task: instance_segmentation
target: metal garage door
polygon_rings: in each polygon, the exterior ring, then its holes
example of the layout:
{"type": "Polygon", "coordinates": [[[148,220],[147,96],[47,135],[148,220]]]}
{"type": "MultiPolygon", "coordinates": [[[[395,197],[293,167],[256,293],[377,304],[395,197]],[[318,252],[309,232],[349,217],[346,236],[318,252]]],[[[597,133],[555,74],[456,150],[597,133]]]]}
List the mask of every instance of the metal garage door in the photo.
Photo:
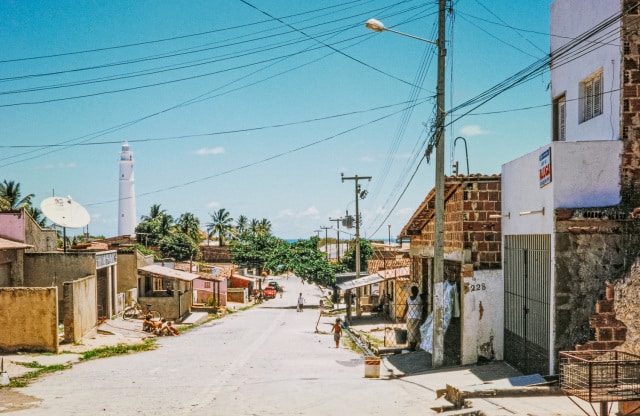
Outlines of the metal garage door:
{"type": "Polygon", "coordinates": [[[550,279],[550,235],[514,235],[505,237],[504,263],[505,303],[505,360],[526,374],[538,373],[544,375],[549,374],[550,299],[551,288],[550,279]]]}

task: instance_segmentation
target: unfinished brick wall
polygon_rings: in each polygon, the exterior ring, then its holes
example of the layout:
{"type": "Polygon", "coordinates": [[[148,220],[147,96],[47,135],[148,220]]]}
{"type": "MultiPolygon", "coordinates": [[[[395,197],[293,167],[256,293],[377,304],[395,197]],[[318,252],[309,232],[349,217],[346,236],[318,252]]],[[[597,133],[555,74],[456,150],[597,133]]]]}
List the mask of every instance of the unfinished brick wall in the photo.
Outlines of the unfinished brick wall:
{"type": "Polygon", "coordinates": [[[627,333],[627,327],[622,321],[617,318],[614,306],[615,304],[614,285],[610,283],[606,283],[605,298],[596,302],[596,313],[590,317],[589,323],[594,332],[595,340],[589,341],[583,344],[576,345],[576,350],[580,351],[589,350],[612,350],[621,345],[625,342],[627,333]]]}
{"type": "Polygon", "coordinates": [[[638,9],[636,0],[623,0],[623,10],[630,10],[629,14],[625,15],[622,20],[622,41],[623,45],[622,68],[623,77],[622,100],[622,114],[621,139],[623,143],[623,151],[621,169],[621,192],[622,196],[621,207],[635,207],[640,206],[640,24],[638,20],[638,9]]]}
{"type": "Polygon", "coordinates": [[[462,221],[464,247],[471,250],[471,261],[476,269],[501,269],[501,219],[491,219],[491,215],[501,215],[501,181],[480,181],[467,183],[464,186],[463,223],[462,221]]]}

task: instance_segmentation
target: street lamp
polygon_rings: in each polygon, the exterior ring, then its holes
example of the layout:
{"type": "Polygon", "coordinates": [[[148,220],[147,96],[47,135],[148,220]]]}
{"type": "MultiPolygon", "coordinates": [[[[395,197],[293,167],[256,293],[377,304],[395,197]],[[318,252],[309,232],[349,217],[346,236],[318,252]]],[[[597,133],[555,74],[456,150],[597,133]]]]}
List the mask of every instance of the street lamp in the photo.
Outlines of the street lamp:
{"type": "Polygon", "coordinates": [[[441,367],[444,362],[444,334],[443,329],[444,313],[444,186],[445,138],[444,134],[445,110],[445,59],[446,55],[445,40],[446,31],[445,24],[446,0],[439,0],[438,29],[438,42],[428,40],[387,28],[379,21],[375,19],[369,19],[365,25],[371,30],[378,32],[387,31],[429,43],[438,45],[437,86],[436,108],[437,107],[435,139],[436,152],[435,175],[435,208],[433,272],[434,281],[433,294],[433,334],[432,367],[441,367]]]}

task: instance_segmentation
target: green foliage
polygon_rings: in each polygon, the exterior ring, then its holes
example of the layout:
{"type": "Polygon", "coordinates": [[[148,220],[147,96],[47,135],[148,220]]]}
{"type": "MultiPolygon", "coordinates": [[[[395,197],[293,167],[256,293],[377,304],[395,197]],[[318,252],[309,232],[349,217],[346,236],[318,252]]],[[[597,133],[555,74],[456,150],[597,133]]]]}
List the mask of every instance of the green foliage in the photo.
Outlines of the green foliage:
{"type": "Polygon", "coordinates": [[[13,181],[2,180],[4,181],[0,185],[0,200],[2,201],[0,204],[4,211],[14,210],[18,210],[22,208],[26,208],[32,205],[32,200],[35,196],[35,194],[29,194],[23,197],[20,188],[20,184],[13,181]]]}
{"type": "Polygon", "coordinates": [[[127,354],[135,352],[140,352],[155,349],[156,347],[155,339],[145,339],[142,343],[132,344],[119,344],[115,346],[111,346],[94,349],[83,353],[79,360],[89,360],[127,354]]]}
{"type": "MultiPolygon", "coordinates": [[[[373,249],[369,241],[364,239],[360,239],[360,266],[361,270],[366,269],[367,262],[373,255],[373,249]]],[[[341,266],[342,269],[347,268],[343,271],[355,271],[355,244],[347,250],[344,255],[340,261],[341,266]]]]}
{"type": "Polygon", "coordinates": [[[159,242],[158,247],[163,258],[172,258],[177,261],[196,260],[198,259],[200,253],[198,245],[186,234],[179,232],[174,232],[162,238],[159,242]]]}
{"type": "Polygon", "coordinates": [[[227,210],[222,208],[211,215],[212,222],[206,224],[208,232],[208,237],[210,238],[217,235],[218,237],[219,246],[223,246],[226,240],[231,236],[234,229],[233,224],[232,226],[233,219],[227,210]]]}
{"type": "Polygon", "coordinates": [[[15,364],[21,365],[25,367],[35,369],[34,371],[31,371],[20,376],[12,378],[9,384],[9,387],[25,387],[29,381],[38,377],[43,374],[55,372],[71,368],[71,364],[59,364],[47,366],[41,364],[35,361],[30,362],[24,362],[26,363],[15,362],[15,364]]]}
{"type": "Polygon", "coordinates": [[[271,235],[255,234],[247,233],[244,240],[238,240],[232,241],[230,248],[233,258],[233,263],[242,267],[255,268],[258,270],[264,269],[268,263],[273,267],[274,257],[287,246],[287,242],[271,235]]]}

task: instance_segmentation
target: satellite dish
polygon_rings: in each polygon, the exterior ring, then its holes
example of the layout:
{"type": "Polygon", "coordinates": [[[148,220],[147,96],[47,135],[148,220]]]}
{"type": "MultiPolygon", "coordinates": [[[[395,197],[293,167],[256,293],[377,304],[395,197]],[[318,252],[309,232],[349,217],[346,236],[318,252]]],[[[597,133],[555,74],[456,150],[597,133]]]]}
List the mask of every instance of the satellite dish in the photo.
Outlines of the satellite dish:
{"type": "Polygon", "coordinates": [[[66,228],[81,228],[87,225],[90,221],[90,216],[88,212],[85,208],[68,196],[69,197],[50,197],[41,202],[40,207],[45,216],[56,225],[66,228]]]}

